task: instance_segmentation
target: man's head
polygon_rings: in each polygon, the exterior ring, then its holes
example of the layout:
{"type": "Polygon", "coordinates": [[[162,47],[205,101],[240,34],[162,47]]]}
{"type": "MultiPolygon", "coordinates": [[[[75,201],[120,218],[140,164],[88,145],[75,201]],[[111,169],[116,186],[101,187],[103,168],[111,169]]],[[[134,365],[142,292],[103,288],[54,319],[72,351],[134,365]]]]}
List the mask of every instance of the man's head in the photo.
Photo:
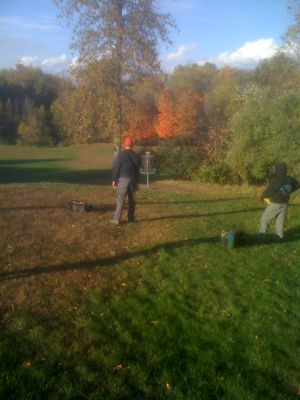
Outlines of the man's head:
{"type": "Polygon", "coordinates": [[[127,149],[131,149],[133,146],[133,139],[130,137],[126,137],[124,143],[124,147],[127,149]]]}
{"type": "Polygon", "coordinates": [[[287,173],[287,167],[286,163],[282,162],[278,162],[277,164],[276,162],[275,169],[275,176],[281,177],[286,175],[287,173]]]}

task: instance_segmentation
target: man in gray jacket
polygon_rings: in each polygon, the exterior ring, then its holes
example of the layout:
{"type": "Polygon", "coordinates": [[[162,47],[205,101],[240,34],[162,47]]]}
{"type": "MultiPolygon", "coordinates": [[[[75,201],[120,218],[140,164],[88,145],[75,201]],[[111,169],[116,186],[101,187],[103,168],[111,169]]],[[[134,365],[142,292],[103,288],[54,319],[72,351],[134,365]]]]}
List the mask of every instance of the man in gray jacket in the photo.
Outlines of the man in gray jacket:
{"type": "Polygon", "coordinates": [[[122,211],[126,197],[128,196],[128,222],[133,222],[135,218],[135,193],[138,188],[139,174],[141,159],[132,149],[133,145],[133,139],[128,136],[125,140],[124,145],[125,149],[114,159],[112,177],[113,180],[112,185],[114,189],[117,189],[117,206],[113,218],[109,222],[117,225],[120,223],[122,211]]]}

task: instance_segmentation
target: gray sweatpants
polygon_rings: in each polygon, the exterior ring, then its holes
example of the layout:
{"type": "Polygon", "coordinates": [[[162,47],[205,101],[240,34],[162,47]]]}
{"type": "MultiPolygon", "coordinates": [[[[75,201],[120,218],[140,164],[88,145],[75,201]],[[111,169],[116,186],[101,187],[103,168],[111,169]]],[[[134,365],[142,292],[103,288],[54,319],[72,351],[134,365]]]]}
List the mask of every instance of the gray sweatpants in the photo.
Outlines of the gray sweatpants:
{"type": "Polygon", "coordinates": [[[128,220],[131,221],[134,219],[135,209],[135,193],[133,180],[130,178],[120,178],[118,182],[117,189],[117,204],[115,212],[113,218],[119,221],[120,221],[125,200],[126,200],[126,196],[128,195],[128,220]]]}
{"type": "Polygon", "coordinates": [[[287,213],[288,205],[287,203],[275,204],[277,203],[270,203],[265,210],[262,215],[260,223],[260,233],[267,233],[268,226],[271,220],[274,218],[276,219],[276,233],[281,239],[284,235],[284,226],[286,218],[287,213]]]}

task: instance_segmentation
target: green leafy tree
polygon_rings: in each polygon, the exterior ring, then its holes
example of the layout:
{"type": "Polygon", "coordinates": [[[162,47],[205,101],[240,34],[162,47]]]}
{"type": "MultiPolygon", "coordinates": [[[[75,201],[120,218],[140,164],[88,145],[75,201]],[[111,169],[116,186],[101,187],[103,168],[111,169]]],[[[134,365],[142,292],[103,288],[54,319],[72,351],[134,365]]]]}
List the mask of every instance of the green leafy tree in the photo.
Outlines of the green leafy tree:
{"type": "Polygon", "coordinates": [[[243,103],[242,107],[234,117],[232,123],[232,131],[233,137],[227,157],[228,162],[236,174],[243,180],[250,182],[263,182],[267,177],[272,166],[276,161],[280,160],[284,161],[292,168],[299,164],[300,144],[300,93],[296,90],[292,90],[281,94],[277,96],[271,96],[267,90],[257,86],[250,86],[243,94],[243,103]]]}
{"type": "MultiPolygon", "coordinates": [[[[107,64],[103,60],[92,62],[76,70],[73,74],[72,81],[68,82],[53,105],[51,109],[56,130],[65,137],[65,142],[75,141],[76,144],[85,143],[88,138],[95,142],[110,139],[113,133],[118,136],[117,116],[116,101],[116,92],[111,90],[107,80],[109,73],[109,69],[107,64]]],[[[126,117],[128,114],[128,102],[123,98],[122,108],[126,117]]],[[[127,125],[124,117],[123,122],[123,126],[127,125]]]]}
{"type": "MultiPolygon", "coordinates": [[[[14,69],[0,70],[0,99],[3,105],[0,133],[2,140],[9,143],[15,143],[17,138],[18,125],[21,121],[27,124],[29,115],[32,114],[34,120],[36,116],[36,109],[43,106],[47,115],[46,121],[50,131],[52,128],[52,122],[49,116],[49,111],[52,103],[57,97],[62,85],[63,79],[49,74],[45,74],[40,68],[31,68],[18,64],[14,69]]],[[[25,130],[21,126],[21,131],[25,130]]],[[[53,133],[51,134],[54,139],[53,133]]]]}
{"type": "Polygon", "coordinates": [[[124,106],[126,102],[128,83],[132,80],[159,70],[157,47],[159,41],[169,42],[168,29],[175,25],[169,14],[159,13],[155,0],[54,0],[61,10],[61,15],[71,22],[73,27],[74,38],[71,47],[80,53],[80,61],[83,65],[101,60],[102,68],[101,72],[108,96],[106,97],[117,132],[117,136],[121,138],[124,126],[124,106]]]}
{"type": "Polygon", "coordinates": [[[0,141],[6,142],[6,136],[7,124],[6,109],[4,101],[0,99],[0,141]]]}
{"type": "Polygon", "coordinates": [[[238,83],[235,70],[229,67],[224,67],[216,74],[211,91],[205,96],[205,109],[208,116],[210,127],[219,129],[227,127],[228,123],[238,108],[239,104],[238,87],[238,83]]]}
{"type": "Polygon", "coordinates": [[[274,56],[261,62],[256,69],[254,73],[254,79],[256,83],[269,89],[269,90],[272,95],[276,95],[281,93],[285,91],[293,89],[297,87],[300,88],[300,66],[296,59],[289,56],[283,52],[279,52],[274,56]]]}
{"type": "Polygon", "coordinates": [[[39,128],[38,116],[37,109],[35,109],[34,113],[31,113],[24,117],[20,122],[18,126],[18,134],[17,143],[20,144],[25,145],[23,144],[35,145],[38,143],[40,131],[39,128]]]}
{"type": "Polygon", "coordinates": [[[57,139],[52,129],[51,124],[49,120],[49,115],[44,106],[42,105],[38,108],[37,115],[39,133],[38,138],[37,145],[42,146],[53,146],[57,144],[57,139]]]}
{"type": "Polygon", "coordinates": [[[32,112],[24,117],[21,121],[18,127],[18,144],[26,144],[42,146],[52,146],[57,144],[56,138],[53,133],[49,125],[48,116],[44,106],[40,106],[39,108],[35,109],[34,113],[32,112]]]}
{"type": "Polygon", "coordinates": [[[300,5],[299,0],[289,0],[288,3],[288,8],[290,12],[293,17],[293,21],[292,23],[288,28],[284,37],[285,41],[285,47],[292,51],[295,55],[300,56],[300,5]]]}
{"type": "Polygon", "coordinates": [[[213,165],[221,161],[223,161],[226,157],[230,140],[231,133],[229,127],[221,127],[219,128],[210,128],[207,136],[207,140],[204,146],[206,164],[213,165]]]}
{"type": "Polygon", "coordinates": [[[76,116],[74,112],[75,105],[71,90],[68,91],[66,87],[60,94],[58,98],[52,103],[51,110],[52,119],[55,132],[59,139],[59,142],[66,145],[70,144],[74,142],[74,138],[75,120],[76,116]]]}
{"type": "Polygon", "coordinates": [[[61,142],[65,144],[70,144],[75,142],[77,144],[84,143],[90,133],[86,131],[86,126],[85,121],[87,109],[85,101],[86,100],[81,91],[74,88],[72,84],[68,84],[53,103],[51,109],[52,117],[55,131],[61,142]]]}
{"type": "Polygon", "coordinates": [[[5,142],[12,143],[16,142],[15,141],[16,135],[16,131],[19,120],[18,116],[15,111],[15,108],[13,103],[12,98],[8,98],[5,103],[4,119],[3,124],[4,122],[4,138],[5,142]]]}
{"type": "Polygon", "coordinates": [[[194,64],[190,64],[183,66],[181,65],[176,67],[170,77],[170,84],[172,89],[176,94],[186,90],[191,90],[195,91],[199,95],[203,95],[211,90],[213,83],[213,81],[217,73],[217,69],[215,65],[210,63],[207,63],[203,65],[194,64]]]}

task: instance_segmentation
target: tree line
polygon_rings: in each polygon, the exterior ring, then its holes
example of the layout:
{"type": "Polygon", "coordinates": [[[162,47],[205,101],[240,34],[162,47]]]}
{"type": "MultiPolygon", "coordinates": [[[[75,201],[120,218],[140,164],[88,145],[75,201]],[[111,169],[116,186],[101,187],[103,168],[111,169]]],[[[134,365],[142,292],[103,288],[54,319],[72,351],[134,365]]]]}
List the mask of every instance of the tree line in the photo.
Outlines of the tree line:
{"type": "MultiPolygon", "coordinates": [[[[274,161],[274,157],[287,160],[291,165],[299,162],[300,130],[300,69],[298,61],[284,52],[280,52],[272,58],[263,61],[253,70],[234,69],[229,67],[217,68],[214,64],[177,66],[172,73],[148,74],[137,80],[127,79],[123,102],[123,134],[133,135],[140,144],[156,144],[168,142],[181,147],[194,147],[202,161],[202,172],[209,166],[224,168],[224,163],[231,167],[244,180],[262,180],[274,161]]],[[[60,77],[45,73],[40,69],[17,65],[15,69],[0,70],[0,139],[2,143],[21,144],[31,144],[43,146],[62,144],[111,141],[118,139],[113,95],[109,87],[110,81],[103,77],[103,66],[100,60],[78,69],[71,77],[60,77]]]]}
{"type": "Polygon", "coordinates": [[[0,70],[0,143],[21,144],[54,145],[61,141],[57,130],[54,129],[52,122],[51,106],[58,96],[62,88],[62,80],[56,76],[49,74],[45,74],[41,69],[35,68],[30,68],[19,64],[16,68],[0,70]]]}

